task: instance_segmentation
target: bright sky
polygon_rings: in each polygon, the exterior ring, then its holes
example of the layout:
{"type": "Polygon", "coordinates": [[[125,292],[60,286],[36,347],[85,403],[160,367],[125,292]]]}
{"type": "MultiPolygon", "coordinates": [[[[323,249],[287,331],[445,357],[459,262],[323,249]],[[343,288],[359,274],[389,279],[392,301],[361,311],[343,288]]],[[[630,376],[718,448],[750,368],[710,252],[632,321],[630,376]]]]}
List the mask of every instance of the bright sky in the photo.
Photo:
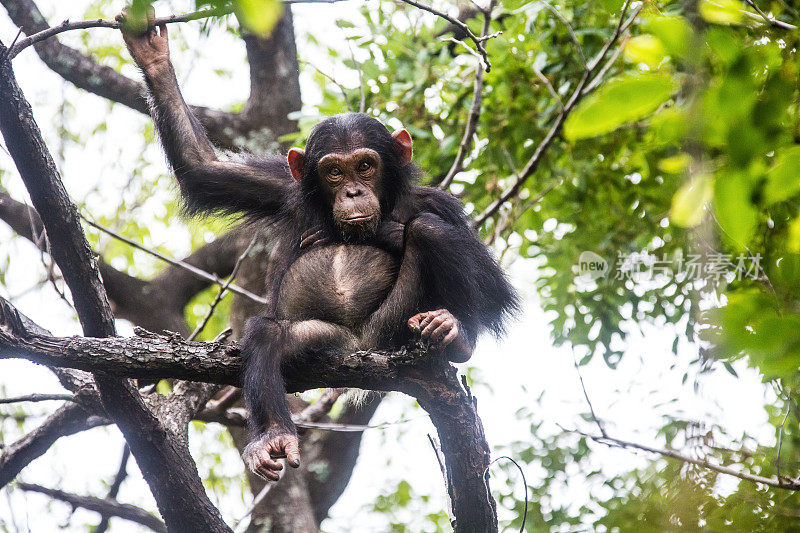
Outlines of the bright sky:
{"type": "MultiPolygon", "coordinates": [[[[611,371],[598,359],[581,370],[594,406],[613,436],[656,445],[654,431],[668,414],[723,424],[731,435],[760,432],[761,443],[769,444],[775,436],[766,424],[758,377],[739,366],[740,380],[721,372],[681,381],[685,364],[695,356],[696,348],[683,343],[676,358],[671,352],[673,334],[668,327],[649,326],[643,334],[633,333],[619,369],[611,371]]],[[[484,338],[471,362],[485,384],[474,389],[490,445],[496,450],[515,440],[526,440],[529,421],[514,416],[520,406],[534,410],[536,419],[545,420],[545,431],[558,432],[557,425],[589,431],[595,430],[578,416],[587,410],[569,348],[553,348],[545,316],[531,291],[537,270],[533,262],[519,261],[510,266],[513,282],[525,296],[524,314],[502,342],[484,338]]],[[[158,146],[145,147],[130,138],[148,119],[119,105],[110,108],[103,99],[79,92],[45,67],[30,49],[14,60],[15,70],[53,153],[60,149],[56,130],[62,122],[88,139],[85,147],[66,146],[62,174],[72,198],[85,200],[92,214],[110,214],[134,169],[149,163],[147,173],[164,173],[164,159],[158,146]],[[101,117],[109,117],[109,131],[103,136],[91,136],[101,117]],[[59,110],[65,97],[74,108],[59,110]]],[[[410,409],[410,399],[397,395],[384,403],[372,422],[378,423],[413,418],[409,423],[366,432],[360,460],[348,489],[323,526],[328,532],[381,529],[380,518],[364,509],[379,494],[405,478],[418,495],[431,495],[430,510],[444,507],[444,485],[426,435],[434,430],[421,411],[410,409]]],[[[244,49],[240,40],[218,29],[200,48],[196,26],[179,30],[171,26],[173,56],[188,102],[218,107],[246,98],[248,87],[244,49]],[[215,68],[234,69],[230,79],[214,75],[215,68]],[[189,45],[187,51],[179,51],[181,39],[189,45]]],[[[21,479],[81,494],[103,495],[106,490],[102,481],[113,477],[123,445],[117,429],[100,428],[59,441],[48,453],[23,471],[21,479]]],[[[0,491],[0,522],[13,531],[52,531],[54,524],[65,524],[70,509],[55,503],[48,512],[45,497],[0,491]]],[[[0,224],[0,260],[9,255],[11,262],[1,296],[19,295],[39,282],[42,270],[38,252],[26,240],[9,243],[12,233],[0,224]]],[[[342,32],[332,24],[336,17],[358,18],[356,1],[330,5],[296,6],[294,10],[297,35],[312,29],[317,37],[345,48],[342,32]]],[[[59,335],[79,333],[70,311],[49,286],[16,298],[19,309],[59,335]]],[[[60,390],[52,373],[23,361],[1,361],[0,366],[0,394],[11,395],[60,390]]],[[[609,476],[645,461],[628,451],[607,449],[597,444],[596,462],[609,476]]],[[[155,505],[133,461],[119,499],[155,510],[155,505]]],[[[40,0],[39,5],[52,24],[64,19],[82,20],[86,2],[59,2],[40,0]]],[[[587,486],[581,478],[571,477],[557,497],[578,507],[601,489],[587,486]]],[[[1,183],[19,200],[26,197],[9,157],[0,150],[1,183]]],[[[217,437],[221,431],[193,433],[192,450],[226,450],[217,437]]],[[[150,243],[186,242],[186,230],[151,227],[150,243]]],[[[220,496],[227,520],[239,517],[246,506],[240,493],[220,496]]],[[[234,450],[227,449],[215,471],[234,476],[241,472],[241,464],[234,450]]],[[[300,38],[300,56],[333,75],[340,71],[328,58],[311,54],[300,38]]],[[[190,11],[192,2],[156,3],[159,14],[190,11]]],[[[173,188],[150,199],[143,212],[156,212],[175,192],[173,188]]],[[[7,418],[0,426],[5,443],[15,440],[21,431],[7,418]]],[[[17,31],[4,15],[0,19],[0,37],[7,45],[17,31]]],[[[412,530],[422,530],[420,507],[404,516],[412,530]]],[[[78,510],[73,524],[96,523],[96,514],[78,510]]],[[[307,79],[302,81],[306,104],[318,100],[307,79]]],[[[38,404],[29,409],[46,416],[57,404],[38,404]]],[[[116,521],[115,531],[138,531],[131,523],[116,521]]],[[[110,30],[96,29],[96,39],[118,38],[110,30]]],[[[64,39],[81,49],[79,37],[73,33],[64,39]]],[[[120,334],[130,334],[130,324],[120,323],[120,334]]],[[[530,482],[542,473],[532,468],[527,473],[530,482]]],[[[187,251],[183,244],[174,247],[176,257],[187,251]]],[[[24,430],[36,427],[38,420],[27,421],[24,430]]],[[[208,466],[200,465],[201,476],[208,466]]]]}

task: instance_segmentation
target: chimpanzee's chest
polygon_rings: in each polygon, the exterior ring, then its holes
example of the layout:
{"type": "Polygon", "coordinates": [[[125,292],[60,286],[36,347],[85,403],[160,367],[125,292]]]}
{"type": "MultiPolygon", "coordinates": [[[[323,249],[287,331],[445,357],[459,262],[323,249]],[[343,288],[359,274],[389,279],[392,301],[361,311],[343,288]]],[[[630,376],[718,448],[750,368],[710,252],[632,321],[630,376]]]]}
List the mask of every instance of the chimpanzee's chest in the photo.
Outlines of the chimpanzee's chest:
{"type": "Polygon", "coordinates": [[[353,328],[359,327],[384,300],[393,286],[397,276],[398,262],[388,253],[378,248],[362,245],[331,245],[313,247],[298,258],[289,268],[283,278],[278,297],[277,314],[278,318],[293,320],[319,319],[353,328]]]}

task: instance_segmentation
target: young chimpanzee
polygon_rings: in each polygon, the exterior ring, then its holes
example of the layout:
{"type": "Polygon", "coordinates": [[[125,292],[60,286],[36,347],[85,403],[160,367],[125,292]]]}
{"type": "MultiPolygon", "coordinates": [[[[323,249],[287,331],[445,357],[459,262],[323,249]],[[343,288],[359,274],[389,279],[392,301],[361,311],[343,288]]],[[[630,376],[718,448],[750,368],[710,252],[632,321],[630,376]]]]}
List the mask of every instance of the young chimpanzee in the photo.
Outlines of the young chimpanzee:
{"type": "Polygon", "coordinates": [[[240,214],[252,220],[264,220],[278,227],[277,272],[268,281],[268,304],[264,316],[249,318],[240,346],[245,360],[243,386],[254,436],[243,457],[251,470],[276,481],[281,464],[274,459],[285,457],[295,467],[299,465],[299,450],[296,432],[285,398],[282,369],[309,358],[337,352],[402,346],[418,335],[451,361],[464,362],[471,356],[477,335],[484,330],[501,331],[504,318],[516,308],[516,297],[500,268],[469,226],[459,201],[444,191],[413,185],[418,171],[412,163],[412,140],[405,129],[390,134],[380,122],[364,114],[339,115],[321,121],[309,136],[305,151],[294,147],[285,158],[238,157],[230,161],[219,160],[201,127],[183,100],[169,58],[167,27],[153,28],[151,12],[149,29],[141,35],[123,31],[125,42],[144,75],[151,97],[151,112],[190,213],[216,212],[240,214]]]}

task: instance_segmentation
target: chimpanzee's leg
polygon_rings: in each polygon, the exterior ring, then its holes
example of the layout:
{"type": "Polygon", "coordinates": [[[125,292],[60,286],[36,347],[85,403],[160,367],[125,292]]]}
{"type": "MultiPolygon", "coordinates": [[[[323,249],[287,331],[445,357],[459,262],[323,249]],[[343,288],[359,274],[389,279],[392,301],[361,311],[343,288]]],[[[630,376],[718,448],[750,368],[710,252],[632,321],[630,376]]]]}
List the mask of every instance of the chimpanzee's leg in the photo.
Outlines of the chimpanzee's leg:
{"type": "Polygon", "coordinates": [[[244,459],[248,467],[254,472],[268,479],[277,480],[282,465],[274,459],[286,457],[291,466],[299,466],[299,445],[295,428],[285,397],[285,387],[281,367],[287,363],[324,348],[338,348],[351,351],[355,346],[355,337],[348,329],[338,325],[316,320],[297,322],[279,321],[263,317],[254,317],[248,320],[241,343],[241,350],[244,361],[243,392],[250,414],[250,425],[254,438],[245,450],[244,459]]]}

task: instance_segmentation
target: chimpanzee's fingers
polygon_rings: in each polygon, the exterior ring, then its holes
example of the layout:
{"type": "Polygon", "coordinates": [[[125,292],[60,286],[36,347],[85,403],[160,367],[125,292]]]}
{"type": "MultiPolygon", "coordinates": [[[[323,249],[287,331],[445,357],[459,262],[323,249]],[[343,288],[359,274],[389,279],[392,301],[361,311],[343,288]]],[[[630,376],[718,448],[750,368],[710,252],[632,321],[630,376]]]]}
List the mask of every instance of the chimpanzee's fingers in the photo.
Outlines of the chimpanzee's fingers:
{"type": "Polygon", "coordinates": [[[296,438],[292,438],[286,443],[285,450],[288,463],[295,468],[298,468],[300,465],[300,460],[299,443],[296,438]]]}
{"type": "Polygon", "coordinates": [[[450,343],[454,341],[459,334],[459,329],[458,324],[455,324],[450,330],[444,338],[440,341],[439,346],[444,347],[448,346],[450,343]]]}
{"type": "Polygon", "coordinates": [[[272,459],[269,453],[262,452],[259,455],[260,462],[262,466],[274,471],[279,471],[283,469],[283,465],[279,462],[272,459]]]}
{"type": "Polygon", "coordinates": [[[430,341],[435,344],[440,345],[442,340],[450,331],[454,326],[453,322],[449,320],[444,320],[438,327],[431,332],[430,337],[430,341]]]}
{"type": "Polygon", "coordinates": [[[278,473],[267,468],[263,466],[259,466],[255,473],[259,474],[263,479],[274,481],[278,481],[280,478],[278,473]]]}
{"type": "Polygon", "coordinates": [[[431,335],[446,319],[442,316],[437,316],[432,319],[424,328],[421,333],[421,337],[428,339],[431,335]]]}
{"type": "Polygon", "coordinates": [[[157,27],[159,28],[159,33],[162,38],[166,39],[168,38],[168,34],[167,25],[165,24],[161,24],[157,27]]]}
{"type": "Polygon", "coordinates": [[[319,229],[319,230],[307,232],[302,235],[301,239],[300,248],[303,249],[314,244],[326,242],[326,240],[322,238],[323,230],[319,229]]]}
{"type": "Polygon", "coordinates": [[[420,327],[424,329],[427,325],[431,323],[432,320],[438,316],[436,311],[431,311],[423,314],[425,315],[423,318],[420,322],[420,327]]]}
{"type": "Polygon", "coordinates": [[[425,314],[421,313],[411,317],[408,321],[408,325],[411,330],[419,334],[421,327],[421,320],[424,315],[425,314]]]}

